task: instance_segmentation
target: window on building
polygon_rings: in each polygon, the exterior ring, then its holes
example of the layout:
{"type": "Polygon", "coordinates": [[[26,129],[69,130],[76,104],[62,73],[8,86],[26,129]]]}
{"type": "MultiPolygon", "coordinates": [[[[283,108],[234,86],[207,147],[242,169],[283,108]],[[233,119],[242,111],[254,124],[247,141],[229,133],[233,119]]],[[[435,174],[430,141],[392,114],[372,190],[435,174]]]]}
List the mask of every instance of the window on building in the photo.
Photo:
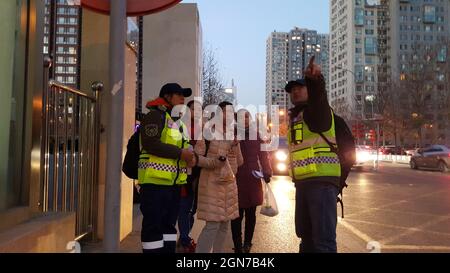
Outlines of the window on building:
{"type": "Polygon", "coordinates": [[[372,55],[377,54],[377,39],[374,37],[366,37],[365,40],[365,53],[368,55],[372,55]]]}
{"type": "Polygon", "coordinates": [[[361,8],[356,8],[355,11],[355,25],[359,26],[363,26],[364,24],[364,10],[361,8]]]}
{"type": "Polygon", "coordinates": [[[447,46],[441,46],[443,47],[439,50],[437,58],[438,62],[446,62],[447,58],[447,46]]]}
{"type": "Polygon", "coordinates": [[[436,21],[436,7],[434,6],[429,5],[425,5],[424,7],[424,11],[423,18],[424,23],[435,23],[436,21]]]}

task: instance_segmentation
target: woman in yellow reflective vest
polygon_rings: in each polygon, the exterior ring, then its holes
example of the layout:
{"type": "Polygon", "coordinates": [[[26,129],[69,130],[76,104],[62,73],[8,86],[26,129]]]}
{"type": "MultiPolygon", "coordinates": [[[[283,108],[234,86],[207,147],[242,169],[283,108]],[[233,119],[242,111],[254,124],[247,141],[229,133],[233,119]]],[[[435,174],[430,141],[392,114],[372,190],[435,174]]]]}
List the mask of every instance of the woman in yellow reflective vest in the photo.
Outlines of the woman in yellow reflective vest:
{"type": "Polygon", "coordinates": [[[141,202],[140,206],[143,216],[141,236],[143,253],[175,253],[176,249],[177,231],[175,227],[178,215],[180,196],[180,186],[186,184],[187,174],[187,168],[195,165],[194,152],[190,149],[188,131],[181,121],[171,117],[171,110],[175,106],[184,104],[184,98],[192,95],[192,89],[184,88],[174,82],[162,86],[159,98],[148,103],[149,112],[144,118],[141,125],[141,137],[142,151],[139,159],[138,178],[141,191],[141,202]]]}
{"type": "Polygon", "coordinates": [[[337,154],[333,153],[321,134],[331,142],[336,144],[333,113],[328,103],[325,87],[325,82],[319,66],[314,64],[314,55],[304,73],[305,78],[289,82],[284,89],[290,94],[291,102],[295,107],[290,110],[290,121],[288,133],[288,138],[290,154],[290,174],[296,187],[296,205],[295,216],[296,234],[301,239],[300,252],[337,252],[336,240],[337,210],[336,202],[339,191],[340,164],[337,154]]]}

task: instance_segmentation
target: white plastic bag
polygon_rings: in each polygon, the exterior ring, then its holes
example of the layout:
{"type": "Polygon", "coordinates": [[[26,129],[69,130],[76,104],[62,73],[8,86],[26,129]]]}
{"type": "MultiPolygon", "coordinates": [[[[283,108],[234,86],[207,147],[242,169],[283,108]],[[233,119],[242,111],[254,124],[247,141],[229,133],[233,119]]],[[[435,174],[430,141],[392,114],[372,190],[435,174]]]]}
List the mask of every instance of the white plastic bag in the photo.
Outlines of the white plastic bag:
{"type": "Polygon", "coordinates": [[[275,197],[270,187],[267,183],[264,183],[265,185],[264,202],[261,208],[260,213],[266,216],[273,217],[277,215],[279,213],[275,197]]]}

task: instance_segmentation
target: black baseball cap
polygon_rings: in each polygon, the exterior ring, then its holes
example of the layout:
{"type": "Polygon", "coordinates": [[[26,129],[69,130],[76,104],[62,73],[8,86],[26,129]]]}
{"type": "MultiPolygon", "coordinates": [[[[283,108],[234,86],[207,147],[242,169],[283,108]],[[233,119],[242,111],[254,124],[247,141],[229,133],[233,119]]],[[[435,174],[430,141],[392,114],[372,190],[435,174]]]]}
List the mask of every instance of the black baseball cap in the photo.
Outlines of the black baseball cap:
{"type": "Polygon", "coordinates": [[[190,97],[192,94],[192,89],[190,88],[183,88],[177,83],[167,83],[161,88],[160,92],[159,97],[164,97],[164,95],[169,94],[177,94],[175,93],[183,94],[184,97],[190,97]]]}
{"type": "Polygon", "coordinates": [[[285,87],[285,91],[289,93],[290,93],[292,88],[295,86],[306,86],[306,82],[305,79],[298,79],[294,81],[289,81],[287,85],[285,87]]]}

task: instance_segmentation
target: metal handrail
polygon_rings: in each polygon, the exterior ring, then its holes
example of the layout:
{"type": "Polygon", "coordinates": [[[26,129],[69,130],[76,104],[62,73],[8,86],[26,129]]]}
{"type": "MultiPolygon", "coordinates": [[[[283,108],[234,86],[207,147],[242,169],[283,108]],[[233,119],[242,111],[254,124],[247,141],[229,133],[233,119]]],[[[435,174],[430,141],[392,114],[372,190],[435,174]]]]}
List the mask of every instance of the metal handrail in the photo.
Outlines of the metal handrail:
{"type": "Polygon", "coordinates": [[[86,98],[92,101],[92,102],[96,102],[97,100],[97,98],[93,96],[90,96],[78,90],[65,85],[55,80],[51,79],[48,81],[49,87],[56,87],[60,88],[60,89],[71,93],[78,96],[86,98]]]}
{"type": "Polygon", "coordinates": [[[75,212],[76,218],[76,238],[82,238],[91,233],[94,239],[96,235],[98,180],[98,161],[100,130],[100,92],[103,88],[103,83],[96,82],[91,85],[94,96],[89,95],[51,79],[49,71],[52,65],[52,60],[45,57],[44,68],[43,116],[42,145],[42,172],[41,197],[40,204],[43,212],[75,212]]]}

